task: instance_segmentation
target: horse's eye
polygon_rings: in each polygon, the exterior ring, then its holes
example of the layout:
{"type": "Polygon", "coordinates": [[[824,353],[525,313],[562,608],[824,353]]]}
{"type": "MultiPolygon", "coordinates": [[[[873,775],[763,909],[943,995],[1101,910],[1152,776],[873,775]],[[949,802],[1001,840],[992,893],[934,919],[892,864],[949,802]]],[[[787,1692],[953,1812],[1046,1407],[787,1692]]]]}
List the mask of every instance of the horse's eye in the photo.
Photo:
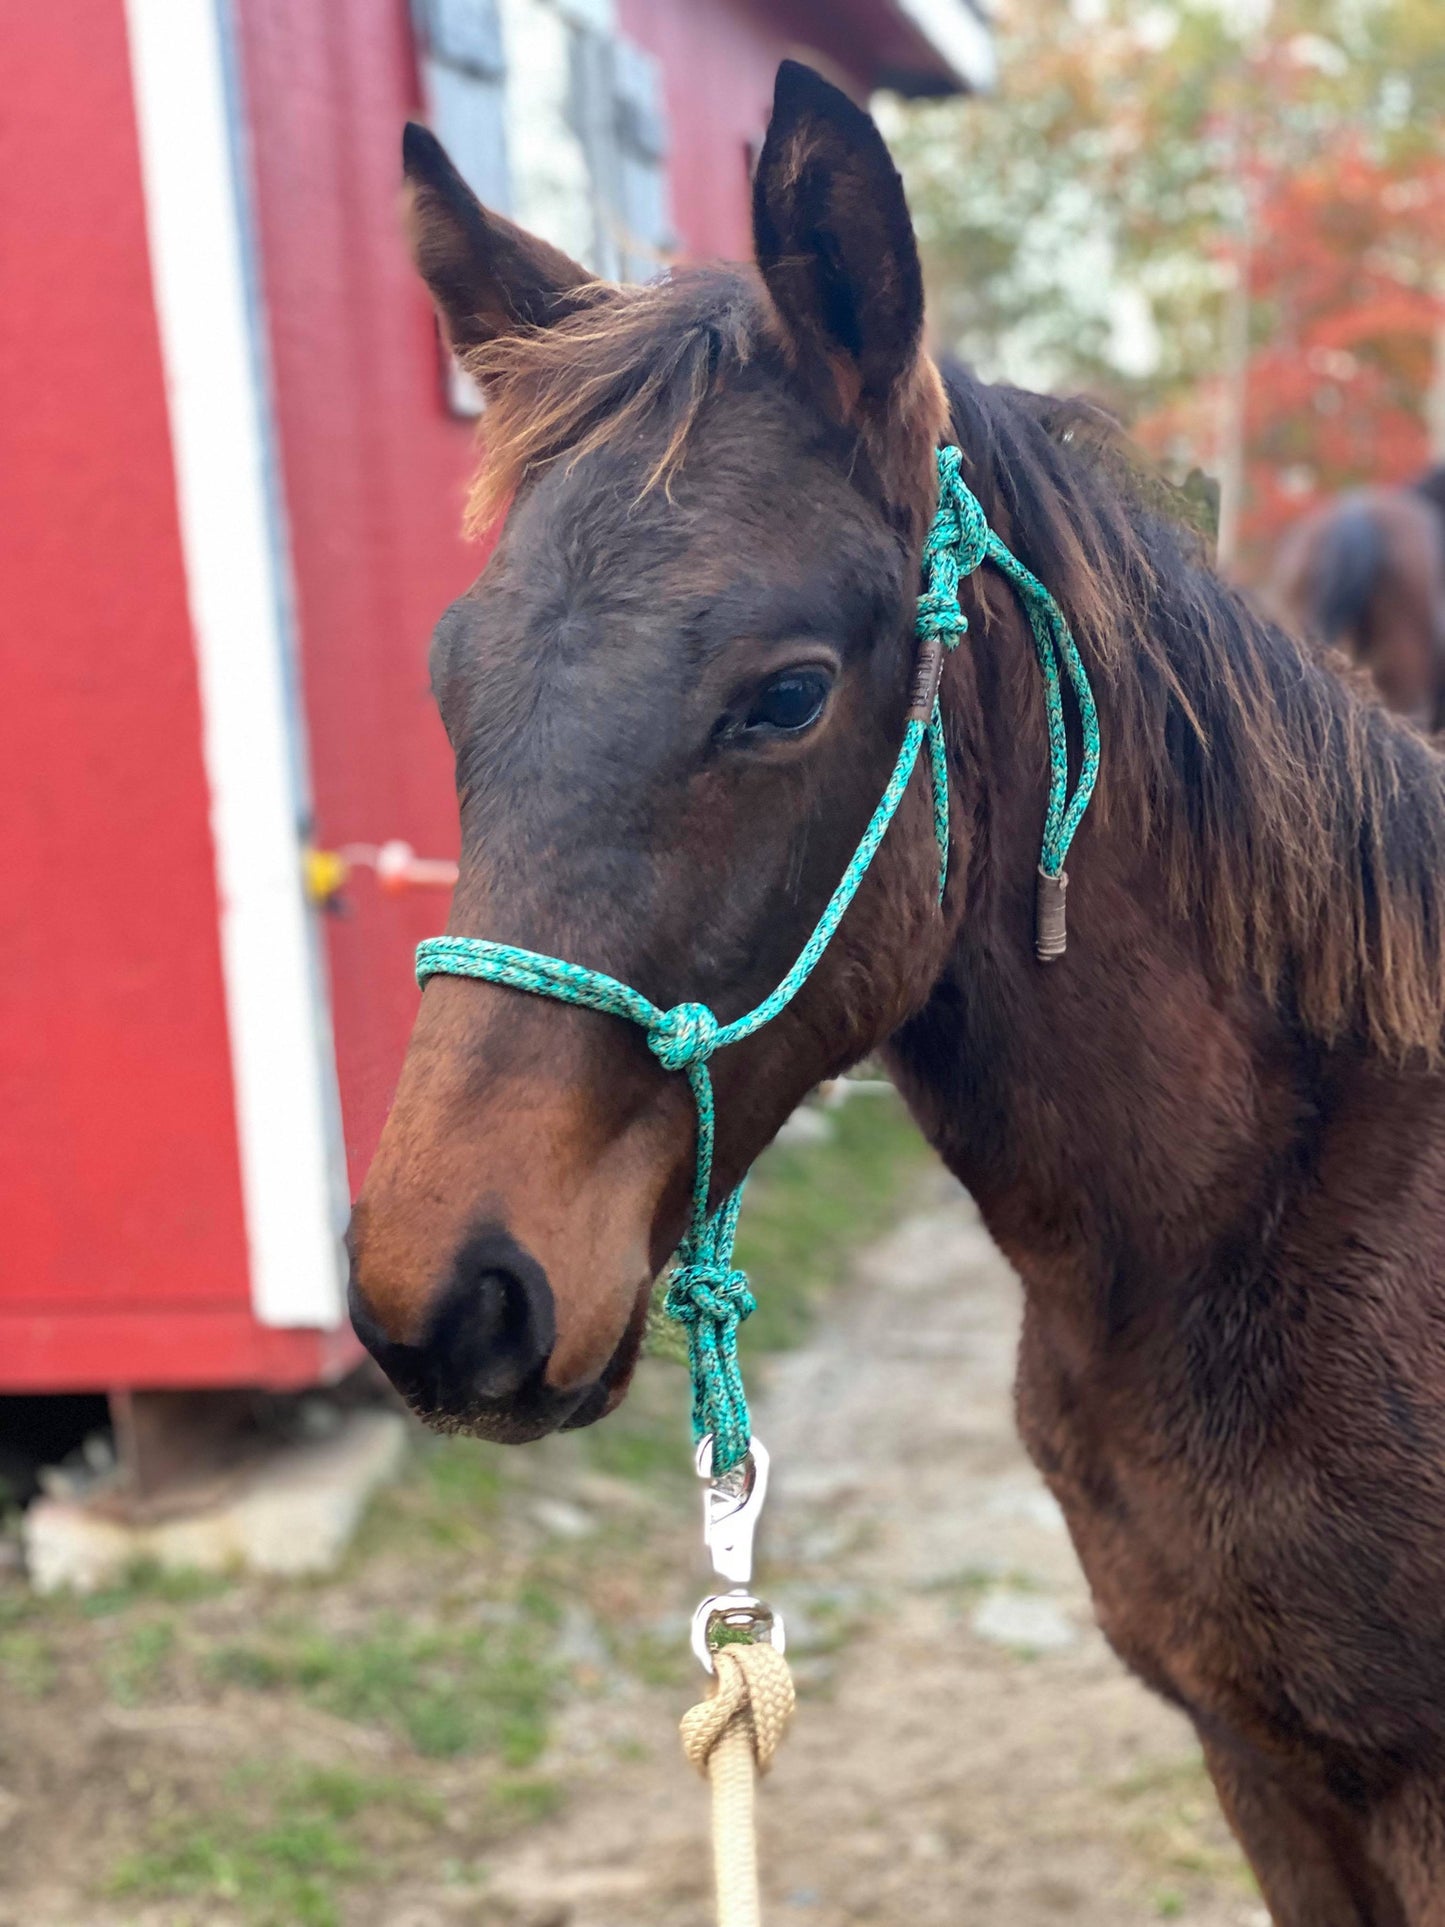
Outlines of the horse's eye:
{"type": "Polygon", "coordinates": [[[832,679],[826,670],[818,667],[788,671],[773,678],[756,693],[743,725],[744,731],[788,734],[800,732],[816,722],[826,703],[832,679]]]}

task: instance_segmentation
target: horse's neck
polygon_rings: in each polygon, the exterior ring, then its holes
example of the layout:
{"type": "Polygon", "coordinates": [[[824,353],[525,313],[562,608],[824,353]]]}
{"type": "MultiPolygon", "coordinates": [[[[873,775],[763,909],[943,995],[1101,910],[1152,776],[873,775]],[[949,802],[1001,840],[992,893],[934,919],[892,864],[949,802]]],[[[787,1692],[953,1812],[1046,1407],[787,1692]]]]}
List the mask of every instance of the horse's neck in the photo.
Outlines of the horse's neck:
{"type": "Polygon", "coordinates": [[[1170,913],[1157,863],[1126,826],[1090,821],[1071,860],[1069,951],[1057,964],[1039,965],[1032,947],[1033,837],[1039,813],[1020,796],[999,799],[991,820],[1029,828],[999,833],[975,872],[986,879],[964,917],[957,946],[929,1004],[891,1045],[894,1072],[940,1155],[976,1198],[994,1235],[1032,1287],[1074,1297],[1085,1320],[1128,1318],[1136,1298],[1197,1270],[1221,1241],[1251,1238],[1276,1208],[1309,1114],[1312,1069],[1263,999],[1249,992],[1223,995],[1207,976],[1194,932],[1170,913]]]}

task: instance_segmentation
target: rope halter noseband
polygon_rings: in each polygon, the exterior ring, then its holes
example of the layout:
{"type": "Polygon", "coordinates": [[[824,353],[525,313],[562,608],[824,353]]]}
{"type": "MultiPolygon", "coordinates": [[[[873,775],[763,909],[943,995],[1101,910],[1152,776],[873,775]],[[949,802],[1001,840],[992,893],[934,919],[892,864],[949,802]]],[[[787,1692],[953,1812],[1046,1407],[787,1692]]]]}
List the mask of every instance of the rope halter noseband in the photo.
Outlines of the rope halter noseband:
{"type": "Polygon", "coordinates": [[[917,608],[918,656],[906,730],[893,772],[848,867],[794,964],[770,995],[744,1015],[724,1025],[706,1005],[688,1001],[663,1010],[629,985],[584,966],[502,943],[448,935],[426,941],[417,950],[418,982],[443,974],[479,979],[626,1019],[644,1030],[650,1050],[665,1070],[686,1075],[697,1107],[697,1138],[690,1220],[666,1294],[665,1308],[688,1331],[694,1436],[711,1435],[713,1473],[725,1473],[745,1460],[752,1433],[737,1354],[737,1329],[756,1306],[746,1277],[732,1262],[743,1181],[710,1212],[716,1110],[708,1062],[717,1051],[754,1034],[786,1008],[810,977],[858,890],[913,773],[924,739],[928,741],[941,906],[947,882],[949,847],[948,772],[938,692],[944,652],[955,648],[969,625],[958,604],[958,584],[990,560],[1008,580],[1026,609],[1044,679],[1051,775],[1039,868],[1039,924],[1035,946],[1041,962],[1063,954],[1064,860],[1094,787],[1099,755],[1097,716],[1088,678],[1063,613],[1052,596],[1002,543],[960,475],[961,453],[952,445],[937,452],[939,502],[922,551],[925,586],[917,608]],[[1061,694],[1065,674],[1077,700],[1083,749],[1077,783],[1069,796],[1068,747],[1061,694]]]}

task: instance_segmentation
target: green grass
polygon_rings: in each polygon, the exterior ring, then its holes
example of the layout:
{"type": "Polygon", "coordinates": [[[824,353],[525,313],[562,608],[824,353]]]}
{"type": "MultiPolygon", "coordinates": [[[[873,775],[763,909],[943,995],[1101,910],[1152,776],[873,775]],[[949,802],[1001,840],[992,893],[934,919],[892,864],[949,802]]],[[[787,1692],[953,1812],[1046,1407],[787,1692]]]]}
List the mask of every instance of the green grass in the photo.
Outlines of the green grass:
{"type": "Polygon", "coordinates": [[[176,1645],[176,1627],[170,1619],[142,1621],[129,1629],[102,1661],[102,1670],[113,1699],[121,1706],[136,1707],[151,1696],[176,1645]]]}
{"type": "Polygon", "coordinates": [[[487,1557],[503,1507],[508,1483],[502,1450],[459,1437],[440,1437],[417,1431],[406,1476],[375,1497],[345,1564],[344,1575],[352,1577],[381,1551],[408,1552],[425,1561],[437,1551],[465,1553],[473,1561],[487,1557]]]}
{"type": "Polygon", "coordinates": [[[254,1927],[339,1927],[344,1890],[370,1874],[371,1862],[356,1835],[373,1825],[378,1812],[404,1815],[434,1828],[442,1819],[441,1803],[397,1778],[363,1776],[345,1769],[317,1769],[290,1776],[259,1813],[247,1812],[247,1797],[275,1783],[275,1766],[258,1764],[233,1775],[224,1807],[205,1815],[170,1816],[152,1826],[146,1843],[119,1863],[108,1884],[112,1895],[147,1900],[179,1897],[230,1904],[254,1927]]]}
{"type": "Polygon", "coordinates": [[[508,1829],[538,1823],[556,1814],[565,1802],[565,1790],[554,1780],[535,1774],[509,1773],[497,1776],[487,1789],[489,1807],[496,1818],[508,1829]]]}
{"type": "Polygon", "coordinates": [[[85,1618],[102,1618],[126,1612],[140,1605],[153,1602],[188,1605],[224,1592],[234,1583],[230,1577],[188,1569],[169,1570],[150,1560],[140,1560],[133,1564],[119,1580],[80,1599],[78,1608],[85,1618]]]}
{"type": "Polygon", "coordinates": [[[6,1688],[32,1700],[43,1699],[55,1688],[59,1677],[58,1659],[53,1642],[42,1632],[22,1628],[0,1633],[0,1680],[6,1688]]]}
{"type": "Polygon", "coordinates": [[[274,1626],[267,1638],[223,1646],[211,1658],[210,1671],[217,1680],[255,1690],[295,1688],[315,1704],[358,1724],[382,1726],[405,1738],[417,1752],[430,1758],[489,1752],[511,1768],[530,1767],[545,1747],[548,1720],[558,1681],[547,1657],[553,1614],[547,1600],[529,1593],[520,1600],[515,1618],[502,1625],[452,1624],[420,1628],[386,1615],[364,1633],[332,1637],[274,1626]]]}

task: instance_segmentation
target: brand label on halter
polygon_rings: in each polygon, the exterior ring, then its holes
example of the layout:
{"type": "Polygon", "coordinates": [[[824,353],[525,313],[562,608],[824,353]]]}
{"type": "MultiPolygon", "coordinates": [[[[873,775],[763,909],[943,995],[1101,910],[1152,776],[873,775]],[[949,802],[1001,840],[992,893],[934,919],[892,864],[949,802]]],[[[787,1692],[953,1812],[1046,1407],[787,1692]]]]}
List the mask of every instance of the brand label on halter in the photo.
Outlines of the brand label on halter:
{"type": "Polygon", "coordinates": [[[909,721],[930,722],[940,683],[945,649],[939,638],[931,637],[921,641],[915,663],[908,717],[909,721]]]}

